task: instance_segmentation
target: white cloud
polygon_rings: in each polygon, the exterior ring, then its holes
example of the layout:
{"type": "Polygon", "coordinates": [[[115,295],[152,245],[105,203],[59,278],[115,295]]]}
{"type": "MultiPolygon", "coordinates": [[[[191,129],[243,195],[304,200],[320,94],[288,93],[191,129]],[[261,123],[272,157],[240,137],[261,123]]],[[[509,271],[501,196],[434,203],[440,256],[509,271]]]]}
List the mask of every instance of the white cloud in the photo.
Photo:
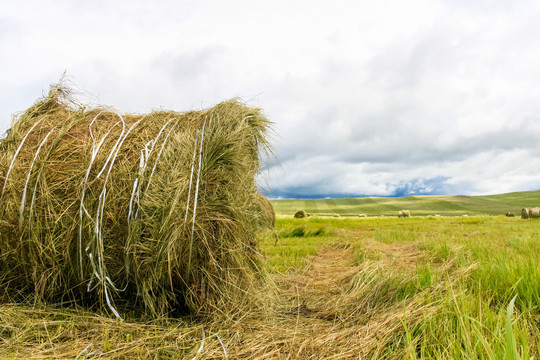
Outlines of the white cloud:
{"type": "Polygon", "coordinates": [[[0,79],[0,130],[8,129],[11,114],[29,107],[65,70],[75,83],[90,94],[84,100],[106,104],[128,112],[145,112],[155,108],[185,110],[210,106],[224,99],[239,96],[262,108],[274,123],[278,138],[275,145],[284,170],[271,171],[270,184],[276,194],[366,194],[389,195],[401,191],[463,193],[489,193],[540,188],[540,180],[534,170],[539,168],[540,99],[540,37],[540,7],[535,2],[437,1],[430,0],[362,2],[352,1],[275,1],[266,3],[243,1],[163,1],[156,3],[121,0],[113,3],[99,0],[80,2],[61,0],[43,2],[37,1],[5,3],[0,11],[0,79]]]}

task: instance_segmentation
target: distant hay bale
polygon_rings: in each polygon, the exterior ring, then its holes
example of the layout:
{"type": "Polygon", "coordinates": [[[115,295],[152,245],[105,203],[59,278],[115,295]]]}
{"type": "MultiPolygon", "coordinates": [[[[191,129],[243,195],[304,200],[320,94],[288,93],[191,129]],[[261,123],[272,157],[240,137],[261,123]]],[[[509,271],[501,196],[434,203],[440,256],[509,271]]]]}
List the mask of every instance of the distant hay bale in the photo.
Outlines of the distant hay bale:
{"type": "Polygon", "coordinates": [[[304,218],[308,217],[308,215],[304,210],[300,210],[298,211],[294,214],[294,218],[304,218]]]}
{"type": "Polygon", "coordinates": [[[534,207],[536,208],[523,208],[522,211],[521,215],[522,219],[535,218],[540,218],[540,208],[538,207],[534,207]]]}
{"type": "Polygon", "coordinates": [[[252,301],[252,291],[260,282],[258,263],[260,258],[255,239],[258,217],[255,175],[260,171],[259,155],[269,149],[265,136],[270,123],[258,109],[249,107],[236,100],[227,101],[207,110],[182,113],[159,111],[144,115],[121,114],[104,108],[91,109],[73,102],[67,89],[57,86],[44,98],[20,115],[0,144],[0,285],[1,296],[34,295],[36,301],[60,302],[79,301],[108,309],[120,318],[118,305],[130,308],[138,306],[156,317],[176,310],[202,315],[239,307],[252,301]]]}
{"type": "Polygon", "coordinates": [[[360,214],[357,216],[363,218],[368,216],[366,215],[368,214],[362,214],[364,213],[360,214]]]}
{"type": "Polygon", "coordinates": [[[333,217],[341,217],[339,216],[341,215],[336,213],[331,216],[333,217]]]}
{"type": "Polygon", "coordinates": [[[400,210],[398,213],[398,217],[410,217],[411,215],[409,210],[400,210]]]}
{"type": "Polygon", "coordinates": [[[467,214],[463,214],[462,217],[469,217],[469,215],[467,214]]]}
{"type": "Polygon", "coordinates": [[[515,214],[512,212],[507,212],[506,215],[506,217],[515,217],[515,214]]]}

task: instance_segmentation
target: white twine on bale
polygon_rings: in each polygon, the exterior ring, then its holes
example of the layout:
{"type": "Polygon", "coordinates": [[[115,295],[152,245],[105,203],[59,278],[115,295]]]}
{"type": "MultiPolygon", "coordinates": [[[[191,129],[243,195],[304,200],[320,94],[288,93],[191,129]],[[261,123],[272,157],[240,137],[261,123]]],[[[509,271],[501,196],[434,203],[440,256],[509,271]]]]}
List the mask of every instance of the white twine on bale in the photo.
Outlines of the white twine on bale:
{"type": "Polygon", "coordinates": [[[170,135],[174,129],[178,124],[178,119],[177,121],[171,128],[167,134],[165,138],[159,151],[153,167],[150,175],[148,181],[145,191],[147,191],[150,185],[153,176],[157,167],[158,162],[161,157],[162,154],[166,144],[170,135]]]}
{"type": "Polygon", "coordinates": [[[193,175],[195,166],[195,162],[198,144],[198,131],[197,132],[195,140],[195,143],[192,162],[191,170],[190,175],[190,179],[188,192],[188,196],[186,204],[186,209],[184,223],[184,229],[186,228],[189,211],[191,192],[193,179],[193,175]]]}
{"type": "Polygon", "coordinates": [[[113,305],[109,293],[109,284],[114,291],[123,291],[116,287],[112,281],[107,275],[106,267],[104,261],[104,245],[102,235],[103,214],[106,202],[107,188],[108,179],[121,148],[126,139],[131,132],[144,118],[139,119],[125,132],[125,122],[123,118],[120,114],[116,114],[122,123],[122,131],[101,170],[93,181],[97,180],[101,175],[105,174],[103,187],[98,199],[98,204],[95,217],[93,219],[90,215],[90,220],[95,224],[94,229],[94,235],[89,241],[85,250],[88,252],[88,257],[94,271],[89,281],[88,291],[93,289],[89,286],[93,281],[94,275],[98,281],[97,285],[102,285],[108,307],[119,320],[124,321],[113,305]],[[94,260],[93,250],[97,251],[97,266],[94,260]]]}
{"type": "MultiPolygon", "coordinates": [[[[174,119],[173,117],[163,125],[155,138],[149,141],[145,146],[145,148],[140,150],[141,155],[138,174],[134,182],[129,205],[128,218],[128,228],[137,219],[138,215],[139,207],[134,210],[135,204],[139,204],[140,198],[140,188],[142,184],[143,177],[148,165],[149,160],[159,140],[165,129],[174,119]]],[[[155,163],[145,191],[148,190],[150,180],[164,147],[164,145],[170,133],[176,124],[169,131],[163,143],[155,163]]],[[[128,235],[130,230],[128,229],[128,235]]]]}
{"type": "Polygon", "coordinates": [[[81,280],[84,280],[83,265],[82,238],[83,222],[84,214],[92,220],[91,216],[84,205],[85,194],[88,187],[88,181],[91,170],[94,162],[101,147],[108,136],[111,132],[120,122],[115,123],[103,137],[97,146],[95,140],[92,129],[92,126],[96,120],[103,112],[99,112],[94,118],[89,125],[89,130],[90,136],[92,140],[92,153],[89,166],[88,167],[85,175],[81,183],[81,197],[79,211],[79,226],[78,247],[79,251],[80,273],[81,280]]]}
{"type": "MultiPolygon", "coordinates": [[[[30,231],[32,231],[32,224],[34,208],[37,192],[38,186],[40,182],[43,171],[45,168],[45,163],[49,158],[54,149],[54,146],[50,146],[48,151],[43,161],[42,161],[40,169],[36,177],[31,201],[30,206],[28,218],[28,223],[30,231]]],[[[60,136],[64,136],[65,132],[60,135],[60,136]]]]}
{"type": "MultiPolygon", "coordinates": [[[[104,270],[104,266],[102,263],[102,257],[100,253],[102,254],[101,246],[101,223],[103,212],[104,201],[106,192],[106,183],[109,175],[107,174],[103,187],[98,199],[98,204],[95,217],[93,217],[86,211],[87,214],[94,226],[94,234],[96,241],[96,247],[98,251],[97,259],[100,266],[96,266],[93,255],[91,242],[88,243],[85,250],[87,251],[93,270],[93,274],[97,277],[99,283],[104,284],[103,278],[104,270]]],[[[118,123],[122,123],[122,130],[106,161],[101,170],[91,183],[97,180],[107,167],[115,151],[122,140],[125,133],[125,120],[118,114],[117,114],[120,118],[120,122],[118,122],[108,131],[107,136],[118,123]]],[[[93,139],[93,134],[90,129],[92,125],[99,115],[99,113],[89,126],[92,139],[93,139]]],[[[84,206],[83,203],[84,198],[81,198],[81,206],[84,206]]],[[[109,289],[105,285],[105,293],[109,289]]],[[[92,283],[92,278],[91,276],[89,283],[92,283]]],[[[91,164],[88,169],[87,174],[90,170],[91,164]]],[[[113,167],[110,165],[109,169],[113,167]]],[[[82,227],[82,220],[80,225],[82,227]]],[[[97,156],[97,151],[95,155],[97,156]]]]}
{"type": "Polygon", "coordinates": [[[4,194],[5,189],[8,181],[9,176],[15,163],[16,159],[26,140],[35,127],[43,120],[48,116],[44,116],[33,125],[28,131],[21,141],[13,157],[7,172],[6,175],[3,186],[1,195],[0,196],[0,205],[1,205],[4,194]]]}
{"type": "MultiPolygon", "coordinates": [[[[203,124],[199,151],[198,168],[197,174],[196,187],[194,199],[192,222],[191,236],[190,241],[188,263],[188,277],[191,270],[192,248],[194,239],[194,233],[196,217],[197,204],[199,191],[200,177],[201,170],[202,166],[202,153],[203,143],[205,131],[205,127],[207,120],[206,116],[203,124]]],[[[191,189],[191,183],[190,186],[191,189]]]]}
{"type": "Polygon", "coordinates": [[[24,211],[26,200],[27,189],[35,163],[36,162],[40,152],[44,145],[47,141],[52,132],[58,128],[53,127],[47,134],[38,147],[35,154],[32,162],[29,169],[21,200],[19,216],[19,229],[22,230],[23,223],[24,219],[24,211]]]}
{"type": "Polygon", "coordinates": [[[204,348],[205,342],[206,337],[205,334],[204,328],[202,328],[202,338],[201,343],[198,350],[195,355],[191,360],[196,360],[204,348]]]}
{"type": "Polygon", "coordinates": [[[224,359],[228,360],[228,355],[225,347],[221,339],[217,333],[213,334],[208,337],[206,337],[206,335],[203,327],[202,329],[201,327],[202,333],[202,338],[201,343],[195,355],[191,360],[196,360],[204,349],[205,343],[206,340],[210,340],[212,337],[216,337],[221,345],[224,355],[224,359]]]}
{"type": "MultiPolygon", "coordinates": [[[[131,239],[133,235],[132,231],[139,214],[140,194],[144,174],[146,171],[150,157],[166,127],[175,119],[173,117],[162,126],[157,136],[146,144],[145,148],[140,150],[141,155],[139,163],[139,170],[137,176],[134,181],[128,209],[128,247],[127,254],[131,245],[131,239]]],[[[179,121],[177,120],[175,124],[169,130],[162,144],[155,161],[150,175],[147,182],[143,195],[149,188],[151,180],[153,176],[159,160],[169,137],[179,121]]],[[[128,261],[126,261],[126,284],[123,290],[127,289],[130,270],[130,266],[128,261]]]]}
{"type": "Polygon", "coordinates": [[[130,231],[131,225],[135,220],[138,216],[138,211],[139,207],[133,211],[135,203],[139,205],[140,197],[140,182],[142,181],[142,177],[145,171],[153,147],[151,143],[153,141],[149,141],[144,148],[140,150],[140,157],[138,174],[134,182],[133,188],[130,200],[128,214],[128,235],[130,231]],[[131,215],[134,213],[136,215],[131,215]]]}

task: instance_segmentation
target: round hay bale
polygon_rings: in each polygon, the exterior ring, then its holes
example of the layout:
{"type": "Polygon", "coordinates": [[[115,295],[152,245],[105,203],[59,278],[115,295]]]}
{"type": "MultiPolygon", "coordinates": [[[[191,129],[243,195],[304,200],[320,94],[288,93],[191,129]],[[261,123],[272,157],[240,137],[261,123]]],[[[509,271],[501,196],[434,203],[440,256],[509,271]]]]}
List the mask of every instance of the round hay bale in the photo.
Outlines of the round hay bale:
{"type": "Polygon", "coordinates": [[[367,217],[367,214],[359,214],[358,217],[362,218],[367,217]]]}
{"type": "Polygon", "coordinates": [[[252,289],[260,283],[259,257],[255,239],[257,229],[256,174],[260,171],[259,153],[269,149],[265,135],[270,123],[258,109],[249,107],[236,100],[227,101],[207,110],[182,113],[159,111],[144,115],[121,114],[105,108],[89,109],[74,102],[65,88],[52,87],[48,96],[31,107],[19,117],[0,144],[0,245],[0,291],[9,294],[34,295],[37,301],[80,301],[108,309],[120,318],[118,304],[128,307],[141,306],[148,313],[158,316],[177,310],[201,315],[238,307],[251,301],[252,289]]]}
{"type": "Polygon", "coordinates": [[[523,208],[522,211],[521,216],[523,219],[534,218],[540,218],[540,208],[538,207],[534,208],[523,208]]]}
{"type": "Polygon", "coordinates": [[[331,216],[333,217],[341,217],[339,216],[341,215],[336,213],[331,216]]]}
{"type": "Polygon", "coordinates": [[[298,211],[294,214],[294,218],[304,218],[308,217],[308,215],[304,210],[300,210],[298,211]]]}
{"type": "Polygon", "coordinates": [[[515,214],[512,212],[507,212],[506,215],[506,217],[515,217],[515,214]]]}
{"type": "Polygon", "coordinates": [[[410,217],[411,215],[410,216],[410,211],[408,210],[400,210],[398,213],[398,217],[410,217]]]}

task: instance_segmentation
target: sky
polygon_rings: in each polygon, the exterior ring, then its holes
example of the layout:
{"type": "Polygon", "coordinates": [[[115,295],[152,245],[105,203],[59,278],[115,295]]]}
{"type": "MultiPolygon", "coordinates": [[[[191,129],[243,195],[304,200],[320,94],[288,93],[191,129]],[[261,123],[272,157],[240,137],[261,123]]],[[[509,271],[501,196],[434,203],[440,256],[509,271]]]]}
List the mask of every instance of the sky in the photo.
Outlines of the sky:
{"type": "Polygon", "coordinates": [[[461,0],[447,1],[413,0],[349,1],[279,0],[267,1],[221,0],[201,1],[77,0],[0,1],[0,134],[10,128],[14,115],[30,106],[66,73],[67,80],[77,88],[79,102],[111,106],[125,113],[144,113],[156,109],[183,111],[203,109],[237,96],[250,106],[260,107],[273,124],[272,143],[275,154],[257,180],[271,198],[311,198],[365,196],[450,195],[480,195],[540,189],[540,7],[538,1],[461,0]]]}

